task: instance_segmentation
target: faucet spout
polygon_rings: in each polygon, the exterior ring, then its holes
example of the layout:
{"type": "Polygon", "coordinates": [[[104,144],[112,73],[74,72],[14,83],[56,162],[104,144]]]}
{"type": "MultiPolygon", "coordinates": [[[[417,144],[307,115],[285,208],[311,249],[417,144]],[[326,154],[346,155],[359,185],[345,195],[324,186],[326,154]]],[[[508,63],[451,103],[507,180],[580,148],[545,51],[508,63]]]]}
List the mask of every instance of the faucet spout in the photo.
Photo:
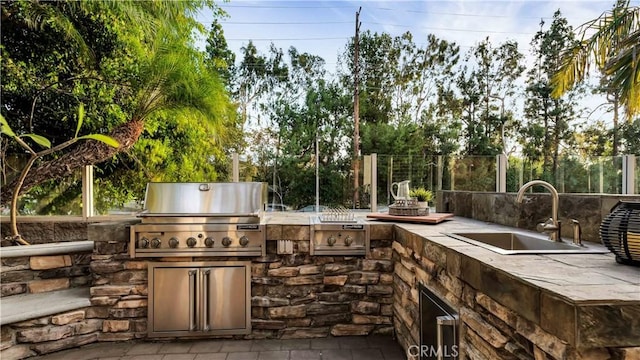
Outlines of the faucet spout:
{"type": "Polygon", "coordinates": [[[550,183],[540,180],[533,180],[523,185],[519,190],[516,197],[516,201],[519,203],[523,203],[525,191],[529,188],[537,185],[541,186],[545,188],[551,193],[552,199],[552,214],[550,219],[551,223],[547,224],[543,227],[545,231],[550,233],[549,238],[553,241],[561,241],[560,232],[560,224],[558,219],[559,196],[556,189],[550,183]]]}

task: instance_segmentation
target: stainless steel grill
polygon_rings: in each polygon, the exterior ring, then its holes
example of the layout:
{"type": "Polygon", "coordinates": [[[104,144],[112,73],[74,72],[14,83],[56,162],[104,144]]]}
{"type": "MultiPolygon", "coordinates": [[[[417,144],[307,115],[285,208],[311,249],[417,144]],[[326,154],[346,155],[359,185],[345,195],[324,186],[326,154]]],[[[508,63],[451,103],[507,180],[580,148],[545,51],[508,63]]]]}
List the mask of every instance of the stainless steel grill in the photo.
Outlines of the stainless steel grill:
{"type": "Polygon", "coordinates": [[[266,188],[263,183],[248,182],[244,183],[148,183],[145,196],[145,210],[137,215],[142,219],[141,224],[131,227],[130,253],[132,257],[186,256],[264,256],[266,249],[265,242],[266,232],[262,223],[263,205],[266,201],[266,188]]]}

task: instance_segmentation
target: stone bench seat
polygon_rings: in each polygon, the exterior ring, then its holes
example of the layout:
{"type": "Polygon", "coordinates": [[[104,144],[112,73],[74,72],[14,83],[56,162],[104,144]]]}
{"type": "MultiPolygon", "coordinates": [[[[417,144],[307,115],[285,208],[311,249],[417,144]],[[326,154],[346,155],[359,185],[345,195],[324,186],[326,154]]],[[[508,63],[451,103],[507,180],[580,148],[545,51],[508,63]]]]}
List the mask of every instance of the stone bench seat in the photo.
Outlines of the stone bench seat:
{"type": "Polygon", "coordinates": [[[48,292],[31,294],[24,294],[2,297],[1,302],[2,310],[0,316],[0,326],[57,314],[91,306],[89,288],[72,288],[48,292]]]}

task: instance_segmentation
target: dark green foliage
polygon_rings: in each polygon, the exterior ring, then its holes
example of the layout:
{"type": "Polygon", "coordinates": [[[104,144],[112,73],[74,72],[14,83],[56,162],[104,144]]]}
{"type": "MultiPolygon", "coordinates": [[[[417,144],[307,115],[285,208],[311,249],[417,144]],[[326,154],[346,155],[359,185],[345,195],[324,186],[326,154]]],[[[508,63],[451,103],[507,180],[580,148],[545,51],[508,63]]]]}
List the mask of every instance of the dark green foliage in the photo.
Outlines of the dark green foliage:
{"type": "MultiPolygon", "coordinates": [[[[86,120],[81,133],[108,133],[118,126],[141,120],[146,122],[140,141],[127,151],[108,158],[96,168],[96,181],[100,199],[96,204],[99,212],[140,197],[147,181],[196,181],[221,179],[227,172],[227,142],[238,139],[239,124],[235,117],[235,109],[227,99],[223,84],[215,73],[205,68],[203,55],[193,47],[192,35],[203,28],[192,18],[199,8],[213,5],[209,0],[151,2],[126,1],[112,2],[84,1],[37,2],[25,1],[3,2],[2,13],[3,102],[1,112],[18,133],[33,132],[51,139],[54,145],[69,138],[75,130],[74,110],[80,102],[86,104],[86,120]]],[[[50,157],[37,164],[34,173],[40,175],[37,167],[55,159],[50,157]]],[[[59,158],[72,154],[79,148],[71,148],[59,158]]],[[[30,196],[40,197],[43,192],[36,189],[30,196]]],[[[79,166],[74,156],[68,165],[79,166]]],[[[10,152],[16,148],[3,146],[3,151],[10,152]]],[[[219,16],[219,11],[214,8],[213,16],[219,16]]],[[[2,184],[12,180],[8,176],[2,184]]]]}

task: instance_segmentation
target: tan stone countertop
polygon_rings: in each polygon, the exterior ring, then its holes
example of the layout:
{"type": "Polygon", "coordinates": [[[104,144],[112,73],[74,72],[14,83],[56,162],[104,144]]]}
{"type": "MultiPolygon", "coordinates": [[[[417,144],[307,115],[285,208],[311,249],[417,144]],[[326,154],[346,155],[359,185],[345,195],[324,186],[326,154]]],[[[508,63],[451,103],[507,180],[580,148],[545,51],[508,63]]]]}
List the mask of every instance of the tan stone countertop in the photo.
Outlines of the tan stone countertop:
{"type": "MultiPolygon", "coordinates": [[[[443,233],[455,231],[513,231],[515,228],[464,218],[456,217],[449,221],[436,225],[424,225],[396,223],[399,228],[405,229],[430,241],[439,244],[527,282],[535,286],[577,303],[584,302],[592,303],[633,302],[640,304],[640,267],[618,264],[613,253],[603,254],[576,254],[504,255],[449,237],[443,233]]],[[[517,231],[526,233],[531,231],[517,229],[517,231]]]]}

